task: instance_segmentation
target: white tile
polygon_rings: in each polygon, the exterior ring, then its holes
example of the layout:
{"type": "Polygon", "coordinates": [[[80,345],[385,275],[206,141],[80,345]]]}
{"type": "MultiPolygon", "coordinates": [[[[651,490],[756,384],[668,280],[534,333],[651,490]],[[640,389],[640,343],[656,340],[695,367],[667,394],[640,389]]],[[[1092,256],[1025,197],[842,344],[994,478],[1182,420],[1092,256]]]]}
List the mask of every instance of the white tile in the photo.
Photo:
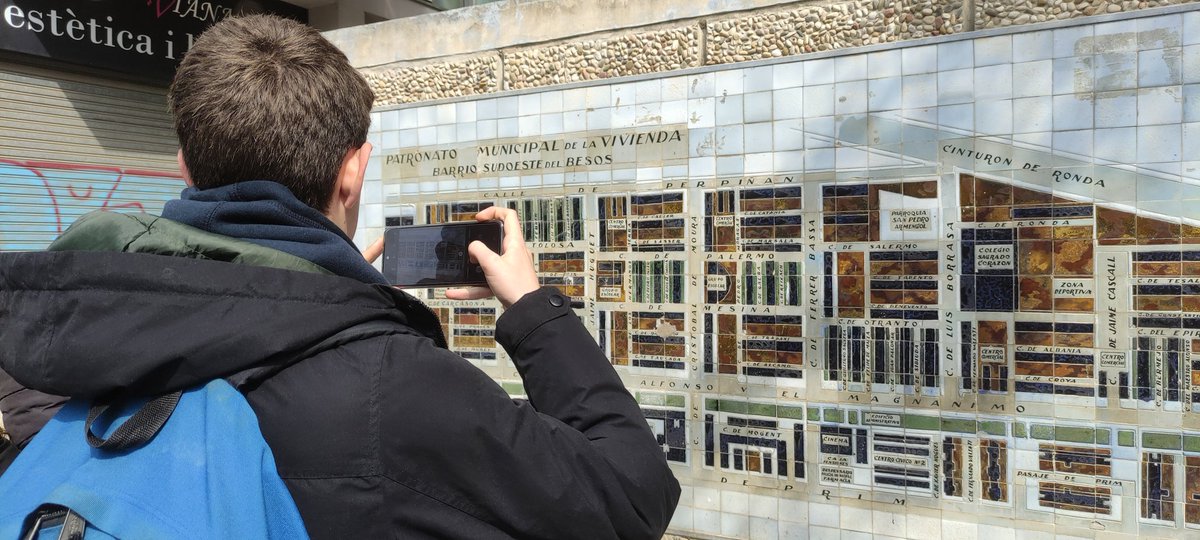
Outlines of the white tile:
{"type": "Polygon", "coordinates": [[[1132,52],[1138,50],[1137,43],[1137,21],[1128,19],[1097,24],[1093,27],[1094,35],[1094,53],[1099,54],[1114,52],[1132,52]]]}
{"type": "Polygon", "coordinates": [[[811,525],[840,528],[840,511],[842,507],[836,504],[829,504],[812,502],[808,505],[811,525]]]}
{"type": "Polygon", "coordinates": [[[378,113],[380,120],[378,124],[373,123],[373,126],[377,125],[381,130],[386,131],[396,130],[400,128],[399,123],[399,117],[400,111],[394,110],[381,113],[378,113]]]}
{"type": "Polygon", "coordinates": [[[587,87],[585,100],[588,108],[606,108],[612,106],[611,89],[608,85],[587,87]]]}
{"type": "Polygon", "coordinates": [[[885,77],[887,78],[872,79],[868,81],[868,108],[872,111],[881,111],[897,109],[901,108],[902,102],[902,79],[898,76],[885,77]]]}
{"type": "Polygon", "coordinates": [[[1014,123],[1014,131],[1018,133],[1048,131],[1052,128],[1054,107],[1050,95],[1041,97],[1021,98],[1013,99],[1013,117],[1020,120],[1014,123]]]}
{"type": "Polygon", "coordinates": [[[974,57],[976,66],[982,66],[1011,63],[1013,59],[1013,42],[1012,37],[1008,35],[981,38],[973,40],[974,44],[974,57]]]}
{"type": "MultiPolygon", "coordinates": [[[[813,135],[819,135],[831,139],[837,136],[838,120],[833,116],[825,116],[823,117],[811,117],[804,119],[806,137],[807,135],[811,140],[813,135]]],[[[817,144],[806,143],[806,147],[823,147],[832,146],[832,143],[827,143],[823,145],[817,144]]]]}
{"type": "Polygon", "coordinates": [[[811,149],[805,152],[804,157],[805,171],[826,171],[834,169],[836,155],[834,148],[820,148],[818,149],[811,149]]]}
{"type": "Polygon", "coordinates": [[[809,524],[809,506],[808,502],[786,498],[778,498],[777,502],[779,509],[779,514],[778,519],[783,522],[794,522],[804,524],[809,524]]]}
{"type": "Polygon", "coordinates": [[[417,135],[418,145],[427,145],[438,144],[439,133],[436,126],[425,126],[417,129],[417,135]]]}
{"type": "MultiPolygon", "coordinates": [[[[382,187],[381,181],[367,181],[363,183],[362,196],[362,204],[374,204],[383,202],[382,187]]],[[[371,171],[372,166],[368,164],[368,175],[374,174],[375,179],[380,177],[380,166],[377,160],[374,167],[377,170],[371,171]]]]}
{"type": "Polygon", "coordinates": [[[506,97],[497,98],[497,118],[509,118],[519,116],[519,101],[517,96],[508,96],[506,97]]]}
{"type": "Polygon", "coordinates": [[[561,112],[557,113],[544,114],[540,115],[541,133],[538,135],[553,135],[562,133],[564,130],[564,125],[563,114],[561,112]]]}
{"type": "MultiPolygon", "coordinates": [[[[917,514],[908,514],[906,517],[908,538],[918,538],[924,540],[938,540],[942,538],[941,518],[933,517],[917,514]]],[[[958,540],[954,537],[947,537],[947,540],[958,540]]]]}
{"type": "Polygon", "coordinates": [[[1185,85],[1183,88],[1183,118],[1185,122],[1189,122],[1200,121],[1200,85],[1185,85]]]}
{"type": "Polygon", "coordinates": [[[536,136],[540,134],[541,120],[540,115],[527,115],[518,117],[518,135],[521,137],[527,137],[536,136]]]}
{"type": "Polygon", "coordinates": [[[1053,129],[1057,131],[1093,128],[1093,101],[1090,96],[1079,96],[1072,94],[1058,95],[1053,97],[1054,119],[1053,129]]]}
{"type": "Polygon", "coordinates": [[[497,129],[497,136],[500,138],[509,138],[518,136],[519,130],[518,118],[502,118],[498,120],[497,129]]]}
{"type": "Polygon", "coordinates": [[[803,126],[802,120],[798,119],[775,121],[773,124],[773,129],[774,151],[796,150],[804,149],[803,126]]]}
{"type": "Polygon", "coordinates": [[[404,148],[414,147],[419,145],[419,130],[414,128],[415,129],[407,129],[399,131],[399,147],[404,148]]]}
{"type": "Polygon", "coordinates": [[[367,141],[377,150],[381,150],[383,146],[382,145],[382,133],[378,131],[369,131],[368,134],[367,141]]]}
{"type": "Polygon", "coordinates": [[[661,102],[650,102],[652,103],[639,104],[634,106],[634,112],[635,116],[634,121],[635,125],[662,125],[661,108],[661,102]]]}
{"type": "Polygon", "coordinates": [[[636,100],[636,88],[633,83],[623,83],[610,85],[610,97],[612,106],[615,107],[634,104],[636,100]]]}
{"type": "Polygon", "coordinates": [[[721,521],[721,512],[713,510],[702,510],[697,508],[693,512],[693,521],[696,532],[712,534],[722,534],[721,521]]]}
{"type": "Polygon", "coordinates": [[[1126,126],[1133,126],[1137,124],[1138,97],[1136,91],[1130,90],[1126,91],[1095,93],[1095,128],[1106,128],[1126,126]]]}
{"type": "Polygon", "coordinates": [[[420,107],[416,109],[417,115],[417,127],[426,127],[434,125],[437,123],[437,114],[436,107],[432,106],[426,106],[424,107],[420,107]]]}
{"type": "Polygon", "coordinates": [[[476,134],[479,140],[493,139],[497,137],[497,120],[492,119],[490,120],[481,120],[476,123],[476,134]]]}
{"type": "Polygon", "coordinates": [[[767,174],[773,172],[773,153],[766,152],[753,154],[747,153],[744,158],[744,172],[747,174],[767,174]]]}
{"type": "Polygon", "coordinates": [[[835,69],[835,61],[831,58],[820,59],[804,61],[803,67],[805,85],[831,84],[835,82],[836,78],[835,69]]]}
{"type": "Polygon", "coordinates": [[[715,93],[715,76],[712,72],[688,76],[688,99],[694,99],[712,97],[715,93]]]}
{"type": "Polygon", "coordinates": [[[1093,145],[1096,158],[1115,163],[1131,163],[1137,161],[1137,131],[1135,127],[1122,127],[1120,128],[1111,128],[1095,129],[1093,136],[1093,145]]]}
{"type": "Polygon", "coordinates": [[[942,537],[957,540],[975,540],[979,538],[977,524],[946,519],[942,523],[942,537]]]}
{"type": "MultiPolygon", "coordinates": [[[[816,540],[819,538],[814,531],[810,531],[810,526],[784,522],[779,526],[779,540],[816,540]]],[[[837,540],[837,529],[820,528],[825,531],[832,531],[832,536],[825,536],[831,540],[837,540]]]]}
{"type": "Polygon", "coordinates": [[[1140,126],[1137,129],[1137,163],[1145,163],[1171,162],[1180,160],[1182,138],[1182,126],[1178,124],[1164,125],[1140,126]]]}
{"type": "Polygon", "coordinates": [[[936,45],[925,45],[927,46],[909,47],[902,48],[902,73],[905,75],[915,75],[920,74],[933,73],[938,70],[938,53],[936,45]]]}
{"type": "Polygon", "coordinates": [[[688,99],[688,126],[692,128],[703,127],[711,127],[715,125],[715,103],[712,97],[697,99],[688,99]]]}
{"type": "Polygon", "coordinates": [[[396,149],[401,147],[399,133],[398,131],[387,131],[382,134],[380,146],[380,150],[388,151],[396,149]]]}
{"type": "Polygon", "coordinates": [[[1177,123],[1182,120],[1183,110],[1181,97],[1183,89],[1179,86],[1169,86],[1171,87],[1144,88],[1139,90],[1137,108],[1139,125],[1147,125],[1177,123]]]}
{"type": "Polygon", "coordinates": [[[1012,64],[1012,92],[1014,98],[1052,95],[1052,61],[1048,60],[1035,61],[1012,64]]]}
{"type": "Polygon", "coordinates": [[[718,156],[716,160],[716,176],[738,176],[745,174],[744,159],[741,154],[732,156],[718,156]]]}
{"type": "Polygon", "coordinates": [[[1183,14],[1182,30],[1183,44],[1190,45],[1200,43],[1200,12],[1191,11],[1183,14]]]}
{"type": "Polygon", "coordinates": [[[635,109],[633,104],[612,106],[612,116],[611,127],[614,129],[622,129],[632,127],[635,121],[635,109]]]}
{"type": "Polygon", "coordinates": [[[1003,135],[1011,133],[1013,124],[1012,113],[1012,100],[998,100],[996,101],[980,101],[975,103],[975,129],[981,135],[1003,135]]]}
{"type": "Polygon", "coordinates": [[[774,75],[773,66],[761,66],[759,67],[743,69],[743,93],[759,92],[771,90],[775,87],[773,79],[774,75]]]}
{"type": "Polygon", "coordinates": [[[688,174],[692,176],[697,176],[708,177],[715,176],[715,157],[700,157],[698,158],[689,158],[688,163],[688,174]]]}
{"type": "Polygon", "coordinates": [[[854,54],[845,56],[839,56],[834,59],[835,82],[843,82],[858,81],[867,78],[867,60],[866,55],[860,54],[854,54]]]}
{"type": "Polygon", "coordinates": [[[778,64],[773,67],[773,88],[777,89],[782,88],[787,88],[804,85],[804,62],[791,62],[784,64],[778,64]]]}
{"type": "MultiPolygon", "coordinates": [[[[655,79],[648,80],[635,83],[635,102],[639,104],[656,103],[661,101],[662,86],[659,80],[655,79]]],[[[564,107],[566,107],[565,100],[564,107]]]]}
{"type": "Polygon", "coordinates": [[[1182,48],[1175,47],[1166,49],[1154,49],[1139,52],[1137,65],[1138,81],[1138,87],[1176,85],[1182,83],[1182,48]]]}
{"type": "Polygon", "coordinates": [[[1057,29],[1053,31],[1053,58],[1062,58],[1076,56],[1089,56],[1094,53],[1093,44],[1093,26],[1077,26],[1057,29]]]}
{"type": "Polygon", "coordinates": [[[485,120],[497,118],[497,99],[484,99],[476,102],[476,120],[485,120]]]}
{"type": "Polygon", "coordinates": [[[663,102],[661,108],[662,121],[663,125],[683,124],[687,122],[687,102],[682,100],[671,101],[663,102]]]}
{"type": "Polygon", "coordinates": [[[937,88],[937,74],[929,73],[928,74],[908,75],[903,78],[902,103],[903,108],[908,109],[936,106],[938,97],[937,88]]]}
{"type": "Polygon", "coordinates": [[[741,94],[718,97],[715,104],[716,112],[716,125],[722,125],[739,124],[743,123],[743,97],[741,94]]]}
{"type": "Polygon", "coordinates": [[[402,129],[418,128],[418,112],[417,108],[409,108],[407,109],[403,109],[399,111],[399,128],[402,129]]]}
{"type": "Polygon", "coordinates": [[[834,114],[836,101],[834,90],[834,85],[830,84],[822,85],[808,86],[804,88],[804,93],[803,104],[805,117],[829,116],[834,114]]]}
{"type": "Polygon", "coordinates": [[[455,110],[455,121],[459,123],[474,123],[477,119],[477,104],[473,101],[467,101],[454,104],[455,110]]]}
{"type": "Polygon", "coordinates": [[[749,520],[747,516],[743,515],[737,515],[726,513],[722,513],[721,534],[724,536],[734,538],[749,538],[749,520]]]}
{"type": "Polygon", "coordinates": [[[469,123],[455,124],[456,133],[457,131],[455,139],[459,142],[477,141],[477,127],[475,122],[469,123]]]}
{"type": "Polygon", "coordinates": [[[1092,92],[1094,88],[1093,72],[1090,57],[1078,57],[1058,58],[1054,59],[1052,67],[1053,89],[1053,94],[1080,93],[1092,92]]]}
{"type": "Polygon", "coordinates": [[[870,509],[847,506],[841,506],[840,513],[841,526],[843,530],[870,532],[873,524],[870,509]]]}
{"type": "Polygon", "coordinates": [[[973,104],[961,104],[938,107],[938,122],[941,126],[969,131],[974,131],[975,122],[974,124],[975,107],[973,104]]]}
{"type": "Polygon", "coordinates": [[[583,110],[572,110],[563,114],[563,128],[564,132],[571,132],[584,131],[587,129],[586,114],[583,110]]]}
{"type": "Polygon", "coordinates": [[[743,140],[744,152],[749,153],[753,153],[771,151],[773,146],[773,123],[769,122],[743,124],[743,140]]]}
{"type": "Polygon", "coordinates": [[[772,520],[759,517],[749,517],[749,540],[778,540],[780,536],[779,524],[772,520]]]}
{"type": "Polygon", "coordinates": [[[715,72],[715,96],[719,97],[724,96],[740,94],[744,91],[743,81],[744,75],[742,70],[738,69],[715,72]]]}
{"type": "Polygon", "coordinates": [[[1053,57],[1053,32],[1048,30],[1033,32],[1013,34],[1012,55],[1013,62],[1023,62],[1048,59],[1053,57]]]}
{"type": "Polygon", "coordinates": [[[451,124],[445,125],[436,125],[436,140],[437,144],[448,144],[457,142],[457,130],[455,125],[451,124]]]}
{"type": "MultiPolygon", "coordinates": [[[[581,110],[587,107],[587,88],[574,88],[572,89],[564,90],[562,94],[563,95],[562,106],[564,111],[581,110]]],[[[652,84],[656,89],[660,86],[657,80],[645,81],[652,84]]]]}
{"type": "Polygon", "coordinates": [[[677,506],[668,527],[673,530],[685,531],[694,529],[692,507],[681,504],[677,506]]]}
{"type": "Polygon", "coordinates": [[[741,492],[726,490],[721,490],[721,509],[723,513],[740,514],[748,514],[748,494],[741,492]]]}
{"type": "Polygon", "coordinates": [[[744,117],[744,121],[748,123],[767,121],[772,120],[773,94],[770,92],[756,92],[743,95],[744,117]]]}
{"type": "Polygon", "coordinates": [[[773,92],[773,107],[772,114],[774,119],[777,120],[802,117],[804,113],[803,100],[804,102],[804,89],[799,87],[778,89],[773,92]]]}
{"type": "Polygon", "coordinates": [[[612,109],[609,107],[601,107],[587,111],[587,130],[604,130],[611,129],[612,123],[612,109]]]}
{"type": "Polygon", "coordinates": [[[385,223],[382,204],[361,204],[360,222],[366,227],[383,227],[385,223]]]}
{"type": "Polygon", "coordinates": [[[1190,45],[1182,48],[1181,57],[1181,82],[1187,84],[1200,82],[1200,45],[1190,45]]]}
{"type": "Polygon", "coordinates": [[[854,169],[862,169],[867,167],[869,163],[869,154],[864,147],[839,147],[835,149],[836,166],[839,170],[854,169]]]}
{"type": "Polygon", "coordinates": [[[1181,36],[1183,28],[1183,20],[1179,14],[1173,14],[1135,19],[1138,33],[1138,47],[1142,50],[1153,48],[1168,48],[1182,45],[1181,36]]]}
{"type": "Polygon", "coordinates": [[[518,96],[518,112],[519,116],[523,116],[536,115],[541,113],[541,96],[538,94],[527,94],[518,96]]]}
{"type": "Polygon", "coordinates": [[[1136,88],[1138,84],[1138,54],[1134,52],[1114,52],[1096,55],[1095,68],[1093,72],[1094,80],[1093,87],[1097,92],[1136,88]]]}
{"type": "Polygon", "coordinates": [[[1093,156],[1093,130],[1089,129],[1084,130],[1056,131],[1053,134],[1052,146],[1055,152],[1063,152],[1083,157],[1093,156]]]}
{"type": "Polygon", "coordinates": [[[718,126],[715,131],[716,151],[717,155],[739,155],[744,153],[744,131],[742,123],[737,125],[718,126]]]}
{"type": "Polygon", "coordinates": [[[938,44],[937,57],[938,55],[937,69],[941,71],[974,67],[973,40],[958,41],[938,44]]]}
{"type": "Polygon", "coordinates": [[[564,109],[563,91],[548,91],[540,94],[541,110],[541,114],[556,113],[562,112],[564,109]]]}
{"type": "Polygon", "coordinates": [[[867,110],[867,84],[865,80],[858,80],[856,81],[839,83],[835,84],[835,114],[846,114],[865,113],[867,110]]]}
{"type": "Polygon", "coordinates": [[[974,101],[974,70],[970,69],[940,71],[937,75],[937,104],[944,105],[963,103],[974,101]]]}
{"type": "Polygon", "coordinates": [[[458,121],[457,118],[457,104],[449,103],[437,105],[435,108],[436,123],[440,125],[443,124],[452,124],[458,121]]]}
{"type": "Polygon", "coordinates": [[[1004,527],[985,524],[978,525],[980,537],[989,540],[1015,540],[1015,530],[1011,527],[1004,527]]]}
{"type": "Polygon", "coordinates": [[[873,52],[867,54],[867,77],[871,79],[890,77],[896,77],[903,74],[902,67],[902,53],[901,49],[890,49],[892,50],[873,52]]]}
{"type": "Polygon", "coordinates": [[[1000,99],[1006,99],[1012,97],[1013,77],[1013,71],[1011,63],[976,68],[974,72],[975,89],[975,99],[985,100],[1000,99]]]}
{"type": "Polygon", "coordinates": [[[689,152],[688,156],[692,158],[710,156],[715,156],[715,128],[694,128],[689,130],[689,152]]]}

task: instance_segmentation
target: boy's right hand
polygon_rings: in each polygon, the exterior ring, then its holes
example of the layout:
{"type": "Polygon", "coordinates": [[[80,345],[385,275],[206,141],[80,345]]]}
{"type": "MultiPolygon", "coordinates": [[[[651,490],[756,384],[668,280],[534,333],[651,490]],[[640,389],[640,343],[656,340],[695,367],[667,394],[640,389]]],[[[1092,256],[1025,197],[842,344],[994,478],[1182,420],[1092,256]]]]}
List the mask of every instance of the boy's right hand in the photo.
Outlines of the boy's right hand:
{"type": "Polygon", "coordinates": [[[529,293],[537,290],[541,287],[534,268],[531,255],[525,243],[517,212],[503,207],[492,206],[476,214],[475,219],[480,222],[498,219],[503,220],[504,236],[501,255],[491,251],[483,242],[475,241],[468,246],[468,251],[472,259],[481,266],[489,287],[475,287],[452,289],[446,291],[446,298],[462,300],[485,298],[494,295],[506,309],[529,293]]]}

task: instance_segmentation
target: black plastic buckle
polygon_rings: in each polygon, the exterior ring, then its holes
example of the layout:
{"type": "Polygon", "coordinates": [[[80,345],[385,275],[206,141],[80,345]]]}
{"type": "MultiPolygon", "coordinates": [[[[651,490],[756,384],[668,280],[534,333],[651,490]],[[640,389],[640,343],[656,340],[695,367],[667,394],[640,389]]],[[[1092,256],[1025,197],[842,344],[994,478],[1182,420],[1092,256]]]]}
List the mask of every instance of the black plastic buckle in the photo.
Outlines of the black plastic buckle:
{"type": "Polygon", "coordinates": [[[86,529],[86,521],[79,514],[64,506],[51,504],[43,504],[26,518],[26,526],[21,536],[21,540],[36,540],[42,531],[61,527],[57,540],[82,540],[86,529]]]}

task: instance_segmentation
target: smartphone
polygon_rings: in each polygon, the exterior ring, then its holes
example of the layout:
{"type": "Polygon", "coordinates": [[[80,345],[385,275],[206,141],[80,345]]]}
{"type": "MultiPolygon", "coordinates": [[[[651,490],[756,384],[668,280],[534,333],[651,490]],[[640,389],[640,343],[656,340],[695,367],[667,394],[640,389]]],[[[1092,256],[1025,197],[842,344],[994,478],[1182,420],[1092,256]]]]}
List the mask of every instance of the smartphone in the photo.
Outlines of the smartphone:
{"type": "Polygon", "coordinates": [[[405,226],[386,228],[383,261],[383,273],[392,285],[400,287],[425,287],[434,288],[470,285],[487,285],[482,268],[470,260],[467,248],[475,239],[481,241],[494,252],[500,253],[503,239],[503,226],[500,220],[482,222],[468,221],[428,225],[405,226]]]}

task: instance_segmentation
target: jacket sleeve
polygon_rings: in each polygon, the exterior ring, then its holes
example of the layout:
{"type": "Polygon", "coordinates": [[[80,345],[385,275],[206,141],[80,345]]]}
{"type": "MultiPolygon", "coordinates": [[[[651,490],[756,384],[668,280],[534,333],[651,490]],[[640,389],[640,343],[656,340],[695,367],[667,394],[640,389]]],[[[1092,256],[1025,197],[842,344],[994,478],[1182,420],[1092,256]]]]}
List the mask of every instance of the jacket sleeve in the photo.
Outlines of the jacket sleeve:
{"type": "Polygon", "coordinates": [[[18,448],[24,448],[28,443],[57,412],[69,398],[44,393],[24,387],[1,369],[0,371],[0,418],[14,445],[18,448]]]}
{"type": "Polygon", "coordinates": [[[668,525],[681,491],[640,409],[577,316],[570,310],[570,300],[553,288],[544,288],[519,300],[498,320],[496,340],[509,352],[524,382],[529,402],[514,401],[489,377],[459,356],[422,340],[410,358],[391,363],[403,364],[401,402],[420,394],[422,403],[394,403],[383,410],[402,415],[401,407],[413,407],[414,412],[395,424],[394,438],[384,437],[397,447],[394,460],[385,459],[389,478],[517,538],[660,538],[668,525]]]}

